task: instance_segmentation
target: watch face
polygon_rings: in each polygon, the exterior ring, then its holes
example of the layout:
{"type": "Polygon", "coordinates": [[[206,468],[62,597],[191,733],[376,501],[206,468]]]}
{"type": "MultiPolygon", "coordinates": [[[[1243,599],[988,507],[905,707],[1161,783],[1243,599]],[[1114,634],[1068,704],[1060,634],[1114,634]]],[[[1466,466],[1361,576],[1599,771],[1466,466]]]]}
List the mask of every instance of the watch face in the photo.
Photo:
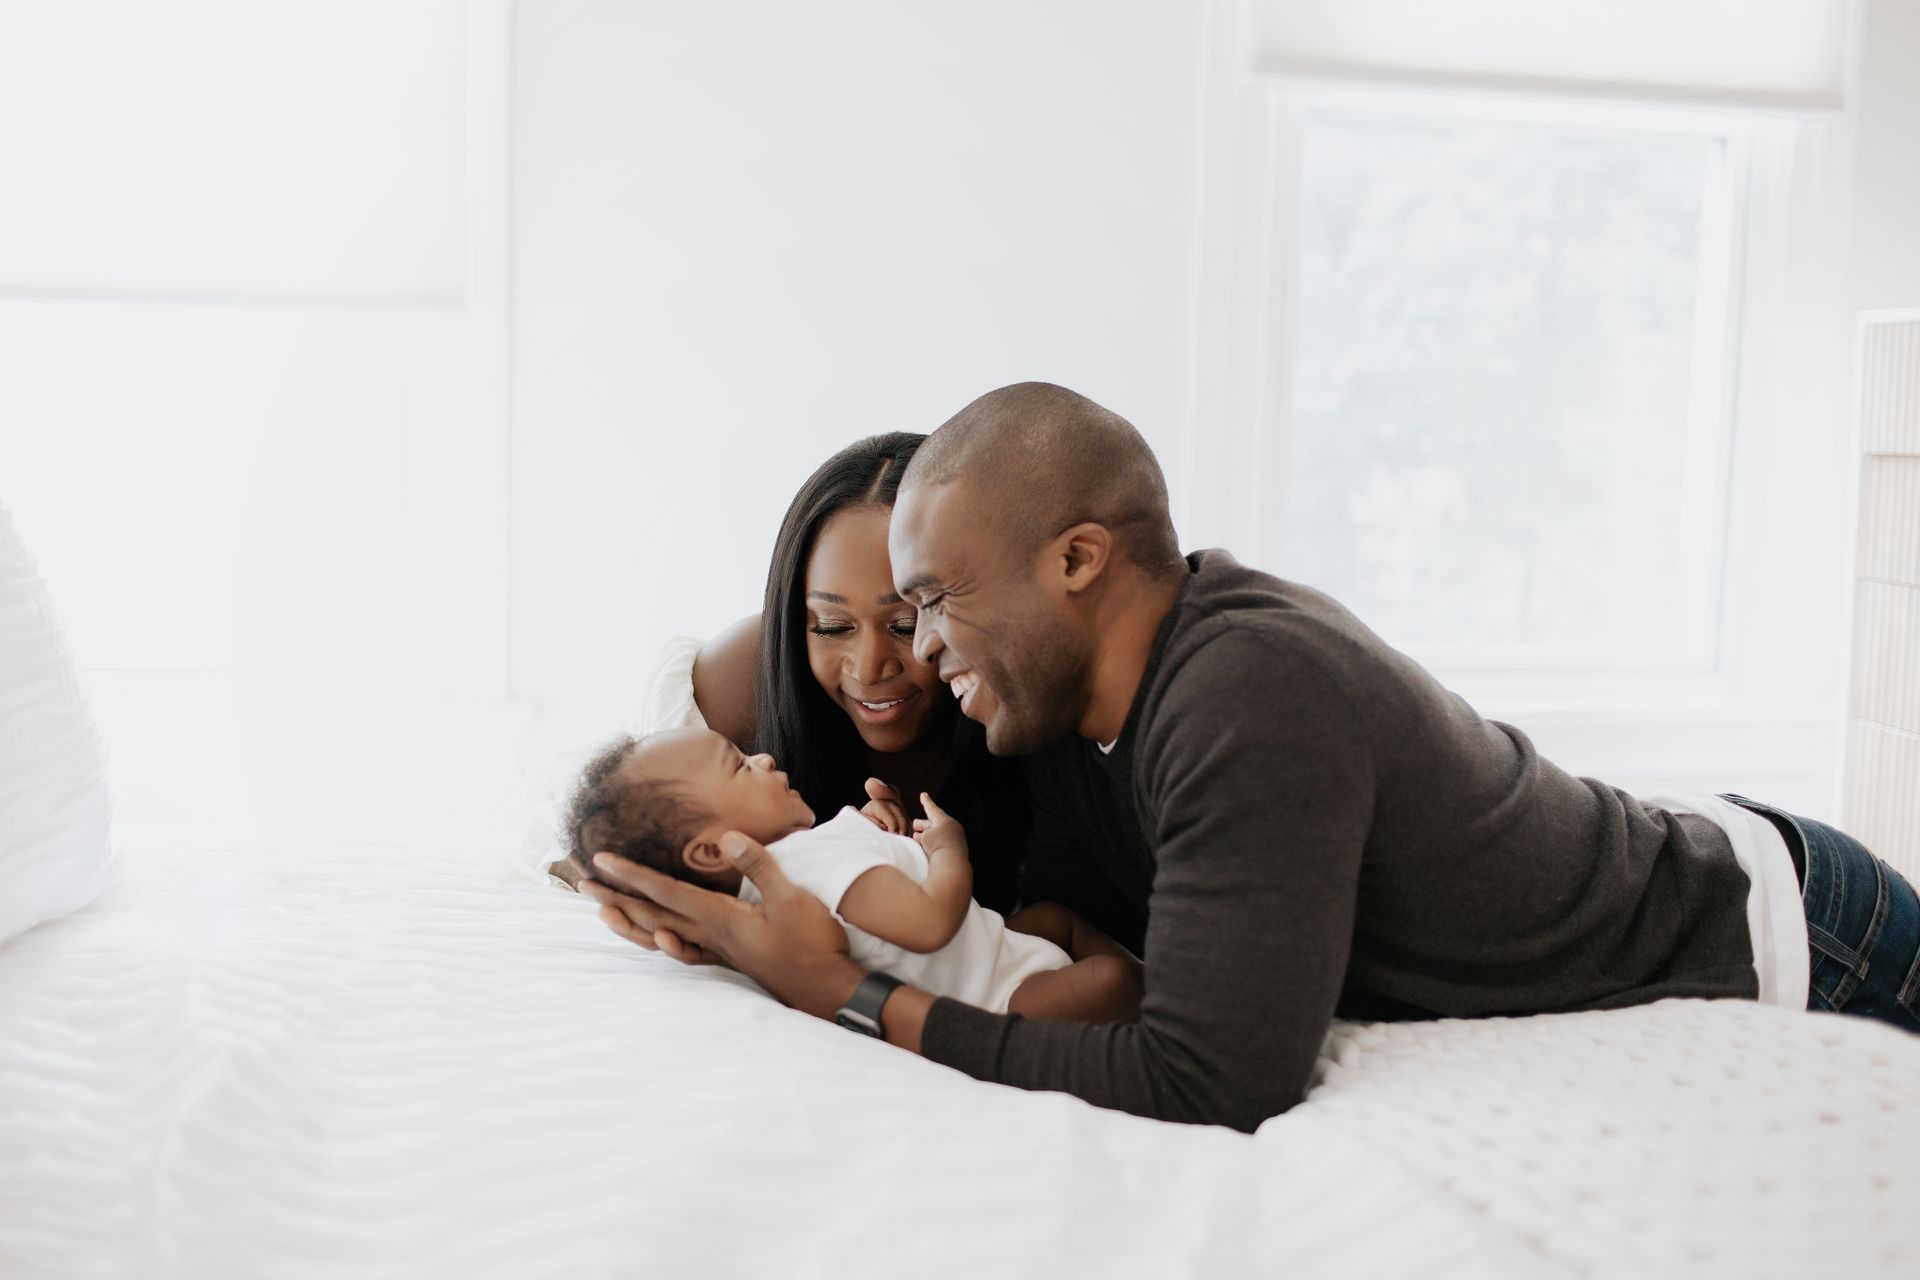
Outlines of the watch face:
{"type": "Polygon", "coordinates": [[[834,1019],[837,1025],[871,1037],[879,1037],[882,1033],[878,1024],[872,1019],[849,1008],[843,1008],[836,1012],[834,1019]]]}
{"type": "Polygon", "coordinates": [[[874,1038],[885,1038],[879,1017],[891,993],[901,985],[901,981],[883,972],[876,971],[867,975],[849,998],[847,1004],[837,1010],[833,1019],[838,1025],[874,1038]]]}

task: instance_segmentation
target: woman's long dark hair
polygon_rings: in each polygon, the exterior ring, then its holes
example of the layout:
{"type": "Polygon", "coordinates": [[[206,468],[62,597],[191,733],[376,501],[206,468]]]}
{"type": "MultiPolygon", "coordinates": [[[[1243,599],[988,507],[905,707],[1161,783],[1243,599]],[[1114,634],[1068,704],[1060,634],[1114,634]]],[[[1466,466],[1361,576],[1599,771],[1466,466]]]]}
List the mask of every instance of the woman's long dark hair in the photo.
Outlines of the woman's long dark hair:
{"type": "MultiPolygon", "coordinates": [[[[823,821],[844,804],[864,805],[865,748],[848,714],[832,702],[811,673],[806,640],[805,572],[820,530],[833,516],[846,509],[867,506],[892,507],[909,462],[926,436],[898,431],[862,439],[830,457],[801,485],[784,517],[771,559],[762,613],[759,668],[755,688],[755,750],[769,752],[823,821]]],[[[954,714],[955,764],[969,754],[977,726],[954,714]]]]}

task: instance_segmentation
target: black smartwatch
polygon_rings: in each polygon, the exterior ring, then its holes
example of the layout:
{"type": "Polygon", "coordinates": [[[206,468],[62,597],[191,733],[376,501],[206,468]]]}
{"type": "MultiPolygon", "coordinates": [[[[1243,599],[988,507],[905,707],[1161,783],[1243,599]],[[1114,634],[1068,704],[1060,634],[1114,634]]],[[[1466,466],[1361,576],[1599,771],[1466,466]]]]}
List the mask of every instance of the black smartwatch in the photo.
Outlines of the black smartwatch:
{"type": "Polygon", "coordinates": [[[904,983],[900,980],[882,972],[872,972],[865,977],[843,1007],[836,1011],[833,1019],[837,1025],[873,1038],[885,1038],[880,1018],[883,1006],[893,991],[904,983]]]}

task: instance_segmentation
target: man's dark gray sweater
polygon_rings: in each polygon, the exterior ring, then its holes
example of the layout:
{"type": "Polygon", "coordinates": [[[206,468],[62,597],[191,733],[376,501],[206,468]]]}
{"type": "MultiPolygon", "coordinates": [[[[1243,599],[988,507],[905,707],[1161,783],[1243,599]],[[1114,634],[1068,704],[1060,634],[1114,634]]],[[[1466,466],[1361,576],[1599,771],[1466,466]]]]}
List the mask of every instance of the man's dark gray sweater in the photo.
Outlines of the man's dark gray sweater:
{"type": "Polygon", "coordinates": [[[1094,1103],[1152,1117],[1252,1128],[1299,1101],[1333,1016],[1489,1015],[1617,1007],[1673,996],[1755,997],[1757,987],[1745,911],[1748,883],[1722,830],[1702,817],[1668,814],[1600,782],[1574,778],[1537,755],[1521,731],[1486,720],[1325,595],[1241,566],[1223,551],[1194,553],[1182,595],[1162,625],[1113,753],[1076,738],[1032,758],[1034,821],[1025,899],[1051,897],[1105,919],[1144,918],[1148,989],[1138,1023],[1104,1026],[1024,1020],[938,999],[923,1025],[922,1053],[984,1080],[1071,1093],[1094,1103]]]}

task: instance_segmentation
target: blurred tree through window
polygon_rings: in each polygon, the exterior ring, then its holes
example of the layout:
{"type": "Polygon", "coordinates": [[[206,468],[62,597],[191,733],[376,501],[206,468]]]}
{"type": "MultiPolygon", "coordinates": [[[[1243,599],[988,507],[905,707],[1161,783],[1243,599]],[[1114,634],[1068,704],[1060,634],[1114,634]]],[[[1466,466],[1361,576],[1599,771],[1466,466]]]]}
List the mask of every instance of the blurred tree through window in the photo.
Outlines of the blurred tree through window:
{"type": "Polygon", "coordinates": [[[1699,433],[1721,430],[1702,418],[1695,360],[1720,360],[1697,340],[1703,309],[1724,309],[1724,284],[1703,268],[1703,221],[1727,141],[1720,137],[1316,110],[1304,117],[1284,572],[1333,593],[1396,645],[1424,650],[1659,658],[1711,631],[1722,518],[1679,520],[1692,504],[1722,502],[1700,459],[1725,468],[1725,448],[1700,450],[1699,433]],[[1684,536],[1714,545],[1675,548],[1684,536]]]}

